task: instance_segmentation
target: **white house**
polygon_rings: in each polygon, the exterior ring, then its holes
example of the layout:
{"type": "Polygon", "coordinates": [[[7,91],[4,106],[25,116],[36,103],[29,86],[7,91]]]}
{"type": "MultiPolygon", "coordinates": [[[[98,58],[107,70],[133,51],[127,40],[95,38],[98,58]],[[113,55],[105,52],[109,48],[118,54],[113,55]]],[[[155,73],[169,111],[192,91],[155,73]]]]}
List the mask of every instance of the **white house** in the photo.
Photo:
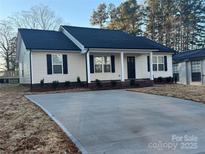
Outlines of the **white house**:
{"type": "Polygon", "coordinates": [[[76,82],[77,77],[80,77],[81,81],[86,81],[88,84],[97,79],[102,80],[121,80],[122,82],[129,79],[147,79],[152,80],[158,77],[167,77],[172,76],[172,58],[173,50],[141,36],[133,36],[118,30],[113,30],[67,26],[60,26],[59,31],[38,30],[32,29],[19,29],[18,33],[17,50],[17,57],[19,64],[20,83],[25,84],[39,84],[43,78],[45,83],[50,83],[57,79],[60,82],[70,81],[71,82],[76,82]]]}
{"type": "Polygon", "coordinates": [[[205,85],[205,47],[204,49],[192,50],[179,53],[173,56],[173,70],[174,76],[177,80],[177,83],[183,84],[194,85],[205,85]]]}

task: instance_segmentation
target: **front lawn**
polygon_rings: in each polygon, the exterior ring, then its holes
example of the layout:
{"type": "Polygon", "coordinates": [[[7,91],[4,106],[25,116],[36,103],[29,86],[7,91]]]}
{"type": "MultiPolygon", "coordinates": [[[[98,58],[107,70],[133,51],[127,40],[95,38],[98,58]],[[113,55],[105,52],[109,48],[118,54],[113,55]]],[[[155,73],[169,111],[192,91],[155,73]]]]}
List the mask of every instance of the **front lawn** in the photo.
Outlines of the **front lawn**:
{"type": "Polygon", "coordinates": [[[28,89],[24,87],[16,85],[10,86],[0,86],[0,153],[61,153],[78,154],[80,153],[73,143],[67,137],[57,125],[39,108],[32,103],[29,102],[24,96],[25,94],[29,94],[28,89]]]}
{"type": "Polygon", "coordinates": [[[175,97],[184,99],[191,100],[199,102],[205,103],[205,86],[195,86],[189,85],[171,84],[162,84],[160,85],[156,85],[152,87],[139,88],[133,89],[128,89],[131,91],[141,92],[144,93],[160,95],[167,96],[175,97]]]}

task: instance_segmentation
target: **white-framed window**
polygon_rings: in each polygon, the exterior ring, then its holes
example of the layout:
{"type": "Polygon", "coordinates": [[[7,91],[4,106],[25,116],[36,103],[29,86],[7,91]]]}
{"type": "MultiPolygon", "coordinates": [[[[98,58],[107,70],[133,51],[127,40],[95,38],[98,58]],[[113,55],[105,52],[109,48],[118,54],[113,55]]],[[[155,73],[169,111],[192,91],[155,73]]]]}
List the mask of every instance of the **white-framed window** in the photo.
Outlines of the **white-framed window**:
{"type": "Polygon", "coordinates": [[[164,71],[165,70],[164,61],[164,56],[153,56],[153,71],[164,71]]]}
{"type": "Polygon", "coordinates": [[[192,61],[191,64],[191,68],[192,74],[191,72],[192,76],[192,80],[193,82],[197,81],[195,82],[200,82],[201,80],[201,61],[192,61]]]}
{"type": "Polygon", "coordinates": [[[62,74],[63,72],[63,59],[61,54],[53,54],[52,57],[52,65],[53,73],[56,74],[62,74]]]}
{"type": "Polygon", "coordinates": [[[192,61],[191,64],[191,69],[193,73],[200,72],[201,72],[201,62],[199,61],[192,61]]]}
{"type": "Polygon", "coordinates": [[[111,57],[109,56],[97,56],[95,57],[94,58],[94,63],[95,73],[101,73],[106,72],[104,73],[111,72],[111,57]]]}
{"type": "Polygon", "coordinates": [[[111,57],[107,56],[105,57],[104,58],[104,72],[111,72],[111,57]]]}
{"type": "Polygon", "coordinates": [[[164,71],[165,70],[164,67],[164,56],[158,56],[158,71],[164,71]]]}
{"type": "Polygon", "coordinates": [[[179,80],[179,73],[178,64],[173,64],[173,78],[175,83],[177,83],[179,80]]]}
{"type": "Polygon", "coordinates": [[[95,73],[102,73],[103,61],[103,57],[94,57],[95,71],[95,73]]]}
{"type": "Polygon", "coordinates": [[[157,71],[157,63],[158,65],[157,60],[157,56],[153,56],[153,71],[157,71]]]}
{"type": "Polygon", "coordinates": [[[178,66],[178,64],[173,64],[173,73],[179,73],[178,66]]]}

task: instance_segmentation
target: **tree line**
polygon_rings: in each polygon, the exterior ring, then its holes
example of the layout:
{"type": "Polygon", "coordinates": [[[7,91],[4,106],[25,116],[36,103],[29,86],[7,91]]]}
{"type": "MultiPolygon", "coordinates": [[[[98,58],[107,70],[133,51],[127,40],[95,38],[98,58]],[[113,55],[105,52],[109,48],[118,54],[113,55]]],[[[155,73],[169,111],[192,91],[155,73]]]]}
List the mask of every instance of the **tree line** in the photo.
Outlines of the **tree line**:
{"type": "Polygon", "coordinates": [[[119,6],[115,6],[114,4],[110,3],[109,4],[103,3],[99,4],[97,8],[93,12],[90,19],[91,24],[94,25],[100,26],[101,28],[116,29],[122,30],[134,35],[143,35],[155,41],[165,45],[174,49],[177,51],[184,51],[188,50],[201,48],[205,47],[205,0],[145,0],[143,5],[138,4],[136,0],[127,0],[122,2],[119,6]]]}
{"type": "Polygon", "coordinates": [[[34,6],[30,8],[30,10],[23,11],[15,13],[13,16],[10,16],[3,20],[0,20],[0,58],[4,60],[5,61],[4,65],[4,69],[8,71],[10,70],[14,70],[17,68],[16,59],[16,50],[17,34],[18,28],[40,29],[47,30],[57,30],[62,22],[62,19],[56,16],[54,12],[47,6],[41,5],[37,6],[34,6]]]}

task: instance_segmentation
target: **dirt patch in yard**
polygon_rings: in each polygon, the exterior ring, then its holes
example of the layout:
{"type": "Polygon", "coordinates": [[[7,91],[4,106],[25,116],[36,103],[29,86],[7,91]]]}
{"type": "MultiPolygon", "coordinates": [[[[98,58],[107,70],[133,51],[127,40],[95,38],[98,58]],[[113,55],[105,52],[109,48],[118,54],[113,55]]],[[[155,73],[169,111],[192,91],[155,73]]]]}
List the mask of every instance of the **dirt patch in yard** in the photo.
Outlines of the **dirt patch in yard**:
{"type": "Polygon", "coordinates": [[[28,101],[24,96],[26,94],[30,94],[27,88],[20,86],[14,85],[12,86],[0,87],[0,148],[0,153],[60,153],[77,154],[81,153],[79,151],[72,142],[72,141],[68,139],[65,133],[58,127],[56,123],[49,118],[41,109],[28,101]]]}
{"type": "Polygon", "coordinates": [[[129,89],[129,91],[133,91],[145,93],[159,95],[174,97],[190,100],[196,101],[199,102],[205,103],[205,86],[195,86],[189,85],[171,84],[163,84],[161,85],[156,85],[152,87],[139,88],[133,89],[129,89]]]}

